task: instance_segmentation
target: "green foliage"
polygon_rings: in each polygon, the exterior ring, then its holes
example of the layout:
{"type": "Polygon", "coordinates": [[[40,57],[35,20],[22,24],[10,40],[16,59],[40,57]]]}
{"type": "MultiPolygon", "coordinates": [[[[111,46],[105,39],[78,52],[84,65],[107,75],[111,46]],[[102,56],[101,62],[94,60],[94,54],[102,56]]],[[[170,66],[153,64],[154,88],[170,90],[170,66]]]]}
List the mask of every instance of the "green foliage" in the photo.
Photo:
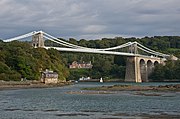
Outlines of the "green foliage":
{"type": "Polygon", "coordinates": [[[125,73],[126,67],[124,66],[113,65],[113,66],[110,73],[111,73],[112,77],[117,78],[124,78],[125,77],[125,73]]]}
{"type": "Polygon", "coordinates": [[[122,66],[126,66],[126,57],[122,56],[114,56],[114,64],[121,65],[122,66]]]}
{"type": "Polygon", "coordinates": [[[0,72],[3,73],[7,73],[11,70],[10,69],[7,65],[2,62],[0,62],[0,72]]]}
{"type": "Polygon", "coordinates": [[[162,71],[163,67],[163,65],[159,64],[155,67],[155,68],[154,72],[151,74],[151,78],[156,81],[162,81],[164,77],[164,72],[162,71]]]}
{"type": "MultiPolygon", "coordinates": [[[[74,61],[82,62],[83,61],[87,62],[92,61],[93,67],[91,70],[87,70],[86,72],[82,72],[82,71],[78,72],[79,68],[75,71],[70,71],[70,77],[67,79],[78,79],[82,76],[89,76],[93,78],[107,77],[114,78],[120,78],[124,79],[125,77],[126,57],[122,56],[110,55],[90,54],[86,53],[71,53],[67,52],[69,53],[62,53],[62,56],[66,65],[67,66],[73,62],[74,61]]],[[[135,37],[129,38],[124,38],[120,37],[112,38],[104,38],[101,40],[89,40],[89,41],[82,39],[78,41],[78,40],[72,38],[68,41],[77,45],[94,48],[105,48],[117,46],[123,44],[123,43],[132,42],[136,41],[149,48],[153,50],[158,51],[163,53],[172,54],[180,58],[180,37],[176,36],[156,36],[154,37],[134,38],[135,37]]],[[[177,67],[180,65],[175,66],[171,63],[167,63],[167,65],[166,66],[158,65],[155,70],[152,76],[152,79],[158,81],[158,80],[169,79],[180,79],[178,71],[180,70],[180,68],[177,67]],[[161,70],[166,70],[167,71],[163,71],[161,70]]],[[[121,50],[126,52],[129,50],[127,49],[126,49],[121,50]]],[[[142,53],[144,52],[140,51],[138,52],[142,53]]]]}
{"type": "Polygon", "coordinates": [[[70,69],[70,73],[71,75],[67,78],[70,80],[77,80],[81,77],[86,77],[90,76],[90,69],[70,69]]]}
{"type": "MultiPolygon", "coordinates": [[[[126,57],[113,55],[106,55],[83,53],[77,53],[63,52],[59,53],[59,52],[53,49],[47,50],[40,48],[35,49],[31,47],[28,43],[19,42],[15,41],[10,43],[5,43],[0,41],[0,79],[14,80],[22,78],[21,77],[29,79],[29,80],[34,79],[40,79],[40,72],[46,69],[50,69],[58,72],[60,79],[63,80],[68,77],[68,79],[72,80],[76,80],[83,76],[89,76],[93,78],[107,77],[112,78],[125,78],[126,57]],[[70,70],[66,68],[74,61],[82,62],[83,61],[87,62],[91,61],[93,65],[93,69],[82,69],[70,70]]],[[[156,37],[133,38],[135,37],[129,38],[124,38],[120,37],[112,38],[104,38],[101,40],[88,40],[82,39],[78,41],[78,40],[71,38],[70,37],[69,42],[77,45],[94,48],[105,48],[112,47],[120,45],[124,43],[136,41],[149,48],[160,52],[168,54],[172,54],[179,58],[180,58],[180,36],[155,36],[156,37]]],[[[169,61],[165,66],[157,65],[154,72],[151,77],[154,81],[160,81],[164,79],[180,79],[180,61],[173,62],[169,61]]],[[[50,41],[45,41],[45,45],[62,46],[57,44],[50,41]]],[[[128,51],[128,49],[117,50],[120,51],[128,51]]],[[[61,38],[60,38],[62,40],[66,40],[61,38]]],[[[138,51],[142,53],[144,52],[138,51]]]]}
{"type": "Polygon", "coordinates": [[[176,61],[170,61],[166,62],[166,65],[164,66],[160,64],[155,67],[155,69],[150,78],[151,78],[156,81],[160,81],[167,80],[171,81],[171,80],[173,81],[174,79],[179,80],[180,80],[180,72],[179,74],[180,70],[180,60],[176,61]]]}
{"type": "Polygon", "coordinates": [[[63,62],[59,52],[57,50],[49,49],[51,50],[46,50],[42,48],[38,48],[36,49],[32,48],[30,44],[16,41],[8,43],[6,43],[0,42],[0,80],[20,80],[21,78],[25,78],[29,80],[39,80],[41,75],[41,71],[43,71],[46,69],[50,69],[57,72],[59,74],[59,78],[60,80],[64,80],[68,77],[69,73],[63,62]]]}
{"type": "Polygon", "coordinates": [[[10,67],[9,67],[5,64],[2,62],[0,62],[0,80],[7,80],[5,81],[14,80],[20,80],[21,75],[17,72],[10,69],[10,67]]]}

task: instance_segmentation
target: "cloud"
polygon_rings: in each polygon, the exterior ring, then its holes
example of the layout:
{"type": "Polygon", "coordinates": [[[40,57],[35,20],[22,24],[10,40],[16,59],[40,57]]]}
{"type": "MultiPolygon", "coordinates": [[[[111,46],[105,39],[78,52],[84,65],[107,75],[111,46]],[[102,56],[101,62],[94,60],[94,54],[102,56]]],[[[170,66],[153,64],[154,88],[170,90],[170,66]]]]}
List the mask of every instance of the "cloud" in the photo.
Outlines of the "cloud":
{"type": "Polygon", "coordinates": [[[179,7],[180,1],[178,0],[114,0],[91,0],[87,1],[83,0],[1,0],[0,3],[1,10],[0,13],[0,37],[5,39],[10,37],[29,32],[35,30],[43,30],[57,37],[66,37],[64,38],[73,37],[77,38],[84,37],[89,38],[89,39],[97,37],[98,38],[105,36],[138,36],[136,37],[143,36],[166,35],[179,35],[180,23],[180,5],[179,7]]]}
{"type": "Polygon", "coordinates": [[[91,34],[92,33],[100,33],[104,31],[105,31],[105,29],[106,27],[102,25],[90,25],[86,26],[83,30],[83,32],[91,34]]]}

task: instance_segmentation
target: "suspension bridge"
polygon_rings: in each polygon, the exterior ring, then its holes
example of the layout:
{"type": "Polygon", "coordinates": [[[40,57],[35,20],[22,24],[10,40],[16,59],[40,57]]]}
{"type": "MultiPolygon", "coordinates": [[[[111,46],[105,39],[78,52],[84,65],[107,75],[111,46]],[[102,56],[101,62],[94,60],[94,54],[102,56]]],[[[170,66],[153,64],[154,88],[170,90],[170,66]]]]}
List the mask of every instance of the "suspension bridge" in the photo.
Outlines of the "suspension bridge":
{"type": "Polygon", "coordinates": [[[3,41],[5,42],[9,42],[17,40],[21,41],[21,40],[26,38],[28,37],[32,37],[32,46],[35,48],[41,47],[47,49],[53,48],[59,51],[74,52],[93,53],[100,54],[119,55],[123,56],[127,56],[126,71],[125,77],[125,81],[130,82],[146,82],[148,81],[148,77],[153,71],[155,65],[160,63],[163,64],[166,59],[170,57],[170,55],[164,54],[150,49],[137,42],[128,42],[124,44],[117,46],[109,48],[100,49],[92,48],[85,47],[76,45],[63,40],[57,38],[45,32],[41,31],[34,31],[29,33],[12,38],[4,40],[3,41]],[[47,46],[46,47],[44,42],[45,40],[49,40],[54,43],[58,44],[62,47],[47,46]],[[126,48],[129,50],[125,51],[119,51],[124,48],[126,48]],[[143,53],[143,54],[140,53],[144,52],[143,53]]]}

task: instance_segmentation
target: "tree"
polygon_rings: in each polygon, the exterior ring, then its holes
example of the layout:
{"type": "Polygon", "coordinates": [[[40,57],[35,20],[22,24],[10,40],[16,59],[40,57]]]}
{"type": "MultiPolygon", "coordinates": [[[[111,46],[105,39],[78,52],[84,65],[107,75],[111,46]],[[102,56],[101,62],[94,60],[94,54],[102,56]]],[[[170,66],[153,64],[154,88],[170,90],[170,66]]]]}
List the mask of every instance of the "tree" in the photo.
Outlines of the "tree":
{"type": "Polygon", "coordinates": [[[155,81],[163,81],[165,77],[164,74],[164,69],[163,65],[159,64],[155,66],[155,70],[154,71],[151,75],[150,78],[154,80],[155,81]]]}
{"type": "Polygon", "coordinates": [[[78,44],[77,40],[73,38],[69,38],[69,42],[73,44],[78,45],[78,44]]]}
{"type": "Polygon", "coordinates": [[[114,56],[114,63],[120,66],[121,65],[122,66],[126,66],[126,57],[122,56],[114,56]]]}
{"type": "Polygon", "coordinates": [[[0,59],[0,76],[4,77],[3,81],[4,80],[20,80],[21,78],[25,78],[29,80],[39,80],[41,75],[40,72],[45,70],[46,69],[50,69],[54,71],[57,71],[59,75],[59,79],[61,79],[63,80],[68,77],[69,74],[67,69],[63,63],[62,58],[57,50],[50,49],[48,50],[41,48],[35,48],[37,49],[32,48],[30,44],[26,42],[25,43],[23,42],[13,41],[15,42],[6,43],[2,42],[1,44],[0,42],[0,56],[2,56],[0,59]]]}

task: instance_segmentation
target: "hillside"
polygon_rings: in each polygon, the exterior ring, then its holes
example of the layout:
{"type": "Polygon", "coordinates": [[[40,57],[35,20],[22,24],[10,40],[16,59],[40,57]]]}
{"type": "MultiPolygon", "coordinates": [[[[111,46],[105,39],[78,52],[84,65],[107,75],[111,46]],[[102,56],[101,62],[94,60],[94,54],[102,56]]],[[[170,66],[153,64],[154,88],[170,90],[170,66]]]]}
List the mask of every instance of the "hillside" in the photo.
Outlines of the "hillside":
{"type": "Polygon", "coordinates": [[[40,48],[35,49],[31,47],[30,43],[14,41],[9,43],[0,42],[0,80],[20,80],[21,78],[25,78],[28,80],[39,80],[41,75],[41,73],[40,72],[45,70],[46,69],[50,69],[54,71],[58,72],[59,76],[59,80],[64,80],[68,77],[69,73],[66,67],[65,67],[59,52],[53,49],[47,50],[40,48]]]}
{"type": "MultiPolygon", "coordinates": [[[[126,57],[122,56],[106,55],[95,54],[79,53],[63,53],[61,54],[66,62],[66,67],[74,61],[82,62],[83,61],[87,62],[92,61],[93,65],[93,69],[83,69],[79,70],[79,69],[70,70],[70,75],[69,79],[73,79],[76,80],[81,77],[83,76],[85,77],[89,76],[93,78],[98,78],[102,77],[105,79],[122,79],[122,82],[123,81],[125,77],[126,57]]],[[[71,38],[70,37],[69,42],[78,45],[86,47],[97,48],[105,48],[117,46],[123,44],[123,43],[132,42],[136,41],[149,48],[156,51],[167,54],[176,56],[176,57],[180,58],[180,37],[178,36],[153,36],[155,37],[134,38],[124,38],[120,37],[112,38],[104,38],[100,40],[99,39],[95,40],[86,40],[84,39],[78,40],[71,38]]],[[[168,61],[166,66],[158,65],[154,73],[149,77],[154,81],[162,81],[166,79],[169,80],[180,80],[180,74],[179,76],[180,68],[180,61],[168,61]]],[[[51,45],[54,43],[50,43],[51,45]]],[[[129,49],[125,49],[126,51],[129,49]]],[[[63,40],[65,39],[60,38],[63,40]]]]}
{"type": "MultiPolygon", "coordinates": [[[[8,43],[3,43],[5,42],[0,41],[0,80],[20,80],[21,78],[25,78],[29,80],[38,80],[40,77],[40,71],[44,71],[46,69],[50,69],[58,72],[60,80],[66,80],[64,79],[73,80],[77,80],[81,77],[90,77],[96,79],[102,77],[105,79],[120,79],[123,81],[125,77],[126,57],[122,56],[108,55],[94,54],[82,53],[60,52],[52,49],[48,50],[40,48],[35,48],[37,49],[32,48],[30,44],[25,42],[20,42],[16,41],[8,43]],[[91,61],[93,65],[93,69],[68,69],[69,65],[74,61],[83,62],[83,61],[87,62],[91,61]]],[[[77,40],[70,37],[69,42],[78,45],[86,47],[97,48],[105,48],[120,45],[124,43],[136,41],[149,48],[160,52],[168,54],[172,54],[179,58],[180,58],[180,37],[176,36],[154,36],[156,37],[133,38],[124,38],[120,37],[112,38],[104,38],[100,40],[84,40],[86,39],[77,40]]],[[[168,61],[166,66],[158,65],[156,66],[155,71],[150,77],[153,81],[174,80],[180,80],[180,60],[176,61],[168,61]]],[[[52,45],[56,46],[58,45],[51,42],[47,41],[44,43],[47,45],[52,45]]]]}

